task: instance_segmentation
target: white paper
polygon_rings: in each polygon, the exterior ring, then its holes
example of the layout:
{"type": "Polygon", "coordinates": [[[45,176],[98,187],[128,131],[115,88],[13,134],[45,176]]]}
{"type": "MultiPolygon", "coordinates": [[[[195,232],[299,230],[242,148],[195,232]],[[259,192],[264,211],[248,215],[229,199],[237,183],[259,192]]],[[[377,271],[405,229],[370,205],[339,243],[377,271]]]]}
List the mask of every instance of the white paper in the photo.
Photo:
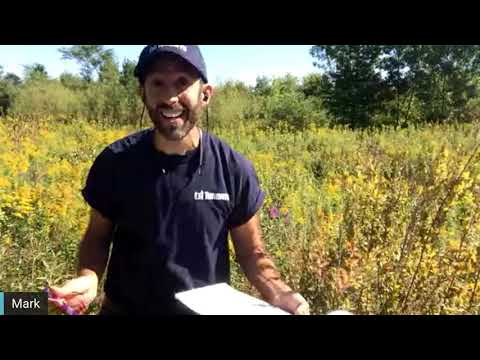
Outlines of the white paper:
{"type": "Polygon", "coordinates": [[[234,289],[225,283],[222,283],[178,293],[174,296],[180,301],[189,308],[200,315],[290,315],[281,309],[274,307],[263,301],[241,292],[234,289]]]}

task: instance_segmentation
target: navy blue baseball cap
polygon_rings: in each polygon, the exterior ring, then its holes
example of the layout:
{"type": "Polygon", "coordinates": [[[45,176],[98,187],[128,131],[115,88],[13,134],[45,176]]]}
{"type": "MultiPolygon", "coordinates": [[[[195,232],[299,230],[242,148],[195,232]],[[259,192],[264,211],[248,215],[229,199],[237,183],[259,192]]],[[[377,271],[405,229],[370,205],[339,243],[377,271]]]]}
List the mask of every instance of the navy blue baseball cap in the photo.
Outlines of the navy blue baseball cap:
{"type": "Polygon", "coordinates": [[[199,73],[202,79],[206,84],[208,81],[207,72],[205,62],[201,53],[200,48],[196,45],[147,45],[142,51],[140,55],[139,60],[134,72],[134,76],[138,78],[145,76],[145,72],[151,63],[165,54],[176,54],[193,66],[199,73]]]}

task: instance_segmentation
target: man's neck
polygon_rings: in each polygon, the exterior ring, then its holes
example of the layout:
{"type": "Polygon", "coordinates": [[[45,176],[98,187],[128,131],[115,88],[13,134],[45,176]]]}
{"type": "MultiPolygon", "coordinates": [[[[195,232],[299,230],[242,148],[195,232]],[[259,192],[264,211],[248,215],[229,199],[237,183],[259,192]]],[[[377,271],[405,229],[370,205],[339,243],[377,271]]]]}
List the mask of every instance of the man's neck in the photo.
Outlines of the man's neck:
{"type": "Polygon", "coordinates": [[[171,141],[162,136],[156,129],[154,135],[154,145],[156,150],[164,153],[168,155],[185,155],[189,151],[194,149],[198,147],[200,140],[200,129],[195,126],[191,130],[182,140],[176,141],[171,141]]]}

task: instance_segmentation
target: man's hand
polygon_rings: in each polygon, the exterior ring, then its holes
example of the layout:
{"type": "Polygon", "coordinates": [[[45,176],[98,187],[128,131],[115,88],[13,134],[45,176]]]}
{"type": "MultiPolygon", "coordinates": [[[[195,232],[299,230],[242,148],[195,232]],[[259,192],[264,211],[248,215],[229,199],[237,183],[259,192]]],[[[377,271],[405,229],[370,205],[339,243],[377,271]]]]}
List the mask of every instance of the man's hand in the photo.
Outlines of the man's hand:
{"type": "Polygon", "coordinates": [[[95,299],[97,295],[98,281],[96,274],[90,273],[71,280],[66,283],[61,287],[50,287],[51,294],[56,298],[49,300],[54,303],[59,307],[63,305],[67,305],[78,313],[83,314],[87,311],[89,306],[95,299]]]}
{"type": "Polygon", "coordinates": [[[291,291],[283,292],[277,295],[277,296],[271,303],[272,305],[282,309],[294,315],[310,315],[309,305],[305,299],[298,293],[291,291]]]}
{"type": "Polygon", "coordinates": [[[232,239],[237,259],[251,284],[259,291],[264,300],[292,314],[305,315],[309,315],[309,305],[301,295],[295,292],[282,281],[275,265],[265,250],[263,242],[261,238],[261,233],[258,216],[254,216],[250,221],[231,230],[232,239]]]}
{"type": "Polygon", "coordinates": [[[113,229],[113,225],[111,221],[92,208],[91,212],[90,221],[85,235],[80,245],[79,254],[78,277],[69,281],[61,287],[50,287],[52,297],[50,301],[60,308],[67,306],[80,314],[84,314],[97,295],[98,283],[104,272],[108,259],[110,242],[113,229]]]}

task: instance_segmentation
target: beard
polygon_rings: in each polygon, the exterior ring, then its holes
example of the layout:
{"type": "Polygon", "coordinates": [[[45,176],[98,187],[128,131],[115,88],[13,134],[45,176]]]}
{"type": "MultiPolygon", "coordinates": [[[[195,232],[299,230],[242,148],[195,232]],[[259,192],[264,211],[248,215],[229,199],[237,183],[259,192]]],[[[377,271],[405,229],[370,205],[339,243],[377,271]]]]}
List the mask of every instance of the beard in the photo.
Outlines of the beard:
{"type": "MultiPolygon", "coordinates": [[[[183,108],[183,113],[179,118],[174,121],[169,121],[161,115],[162,110],[166,110],[166,107],[162,106],[158,106],[154,108],[147,107],[148,112],[156,130],[166,139],[170,141],[180,141],[184,139],[200,120],[202,112],[202,108],[200,103],[191,109],[183,108]]],[[[182,108],[178,109],[170,109],[168,110],[182,110],[182,108]]]]}

